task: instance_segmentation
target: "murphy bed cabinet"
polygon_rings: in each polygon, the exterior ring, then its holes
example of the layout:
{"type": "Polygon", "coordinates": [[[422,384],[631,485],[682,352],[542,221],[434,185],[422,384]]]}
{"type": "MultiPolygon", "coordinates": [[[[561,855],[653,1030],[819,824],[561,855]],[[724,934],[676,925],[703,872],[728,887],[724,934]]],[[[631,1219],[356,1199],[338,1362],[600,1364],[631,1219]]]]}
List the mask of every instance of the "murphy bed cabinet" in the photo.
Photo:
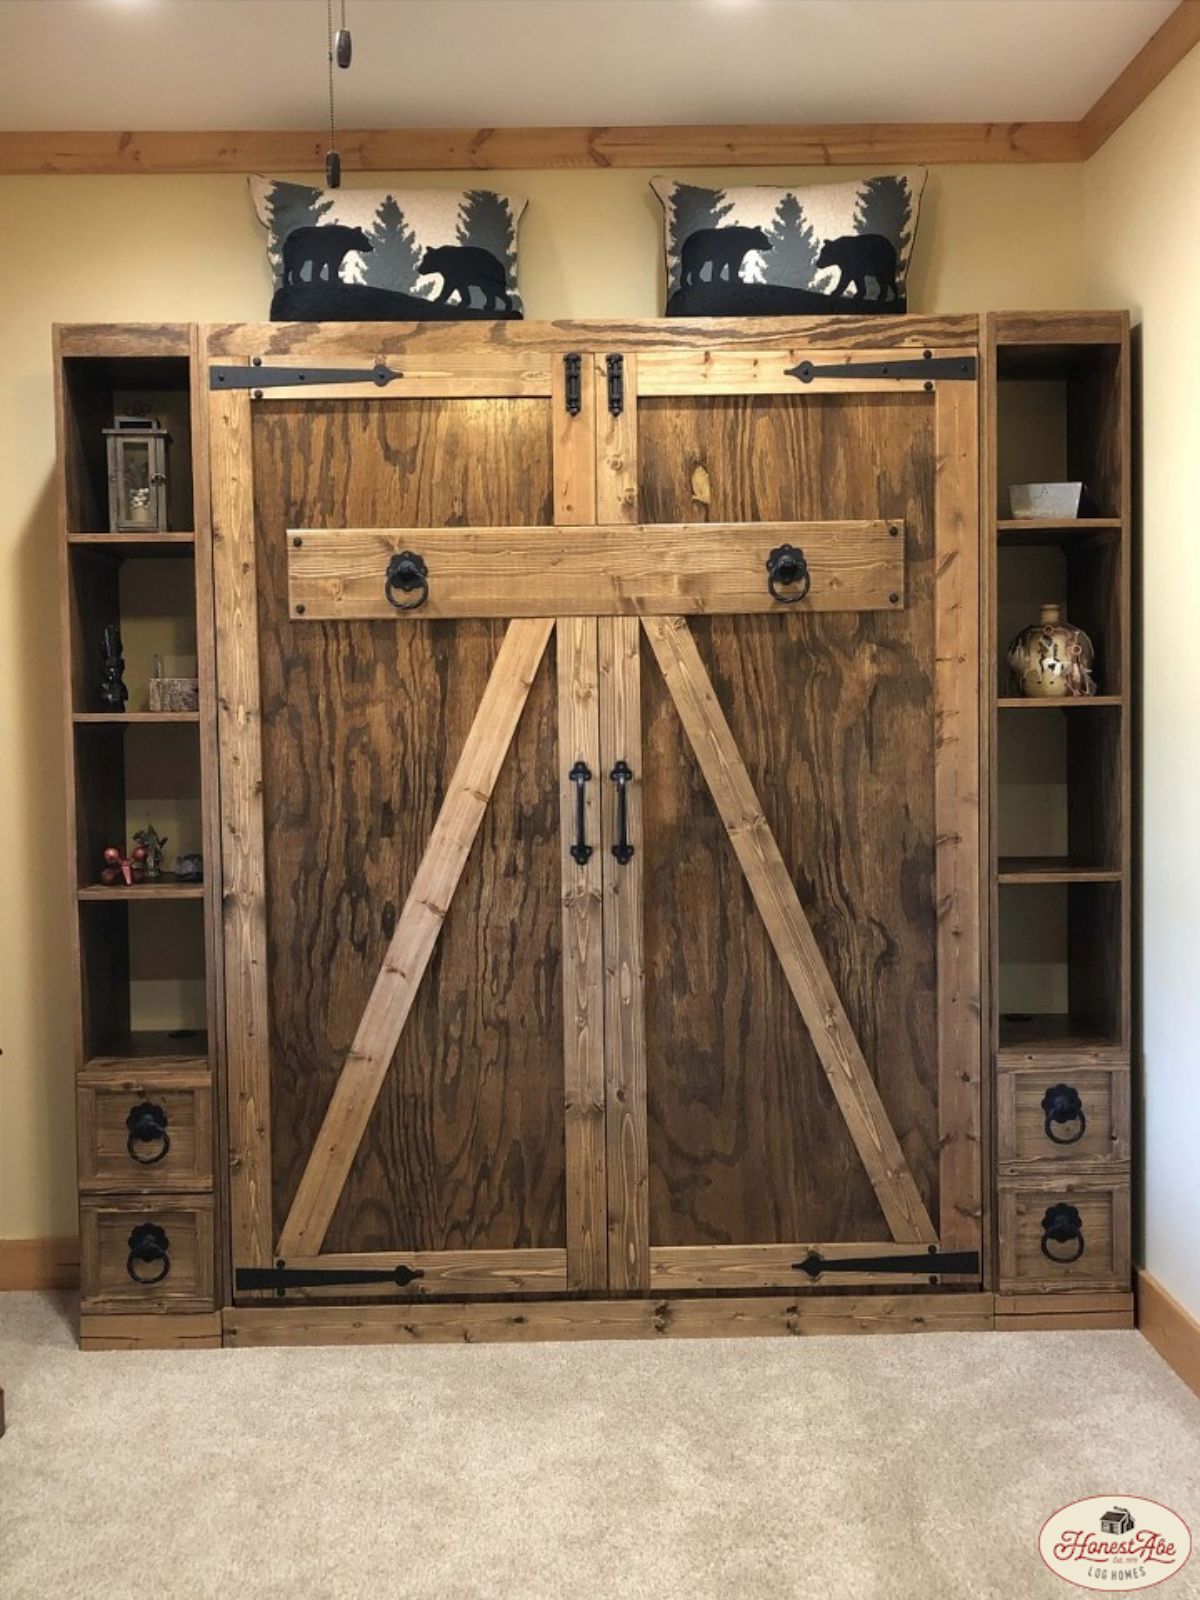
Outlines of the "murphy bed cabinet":
{"type": "Polygon", "coordinates": [[[1130,1326],[1130,450],[1128,320],[1116,313],[680,322],[62,327],[56,330],[78,1084],[84,1347],[1130,1326]],[[153,535],[109,534],[102,430],[130,398],[170,420],[173,528],[153,535]],[[93,709],[100,630],[118,621],[130,655],[183,630],[197,659],[201,709],[191,716],[93,709]],[[1003,648],[1043,601],[1060,601],[1097,644],[1100,695],[1050,704],[1009,698],[1003,648]],[[176,796],[204,843],[204,884],[97,885],[103,845],[125,845],[153,796],[176,796]],[[1088,516],[1051,525],[1009,519],[1008,483],[1082,479],[1088,516]]]}

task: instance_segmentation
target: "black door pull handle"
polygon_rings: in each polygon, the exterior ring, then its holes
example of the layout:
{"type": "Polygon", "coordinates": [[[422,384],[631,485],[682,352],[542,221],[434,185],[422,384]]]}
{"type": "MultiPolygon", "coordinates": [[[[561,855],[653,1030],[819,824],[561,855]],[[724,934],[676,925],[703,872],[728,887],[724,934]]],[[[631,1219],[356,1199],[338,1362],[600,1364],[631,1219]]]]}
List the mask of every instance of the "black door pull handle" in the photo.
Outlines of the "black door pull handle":
{"type": "Polygon", "coordinates": [[[140,1286],[150,1286],[161,1282],[170,1273],[169,1239],[164,1229],[157,1224],[146,1222],[134,1227],[128,1238],[127,1275],[140,1286]]]}
{"type": "Polygon", "coordinates": [[[570,847],[570,855],[577,864],[584,865],[589,861],[593,853],[593,847],[586,842],[586,808],[585,785],[591,780],[592,772],[585,762],[577,760],[568,773],[568,780],[576,786],[575,803],[576,840],[570,847]]]}
{"type": "Polygon", "coordinates": [[[609,777],[616,786],[617,802],[617,838],[612,847],[612,853],[619,864],[626,865],[636,852],[629,840],[628,825],[628,786],[633,778],[632,770],[624,760],[619,760],[612,770],[609,777]]]}
{"type": "Polygon", "coordinates": [[[1060,1202],[1047,1208],[1042,1221],[1041,1251],[1046,1258],[1056,1264],[1070,1265],[1082,1257],[1085,1247],[1081,1216],[1077,1208],[1066,1202],[1060,1202]],[[1054,1252],[1050,1247],[1051,1243],[1058,1247],[1054,1252]]]}

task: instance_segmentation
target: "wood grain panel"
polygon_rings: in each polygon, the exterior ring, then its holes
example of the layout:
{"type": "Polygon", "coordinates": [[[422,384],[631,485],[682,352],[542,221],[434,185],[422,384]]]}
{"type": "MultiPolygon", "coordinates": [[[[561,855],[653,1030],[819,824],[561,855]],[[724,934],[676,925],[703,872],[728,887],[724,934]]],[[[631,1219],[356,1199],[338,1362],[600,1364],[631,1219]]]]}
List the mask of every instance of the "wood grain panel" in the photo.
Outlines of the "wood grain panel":
{"type": "MultiPolygon", "coordinates": [[[[826,1261],[866,1255],[869,1251],[862,1243],[845,1244],[808,1242],[768,1245],[657,1247],[650,1247],[651,1287],[658,1290],[772,1288],[792,1281],[798,1294],[837,1285],[844,1288],[914,1284],[927,1288],[931,1283],[977,1281],[977,1274],[964,1278],[958,1275],[931,1276],[930,1272],[873,1271],[841,1271],[811,1280],[797,1268],[811,1251],[819,1252],[826,1261]]],[[[881,1242],[869,1245],[870,1256],[887,1258],[922,1254],[912,1243],[881,1242]]]]}
{"type": "Polygon", "coordinates": [[[807,595],[793,602],[800,612],[900,609],[904,596],[903,524],[901,522],[782,522],[535,529],[288,529],[289,601],[296,620],[389,619],[418,625],[435,618],[782,612],[784,604],[768,591],[766,563],[770,550],[787,542],[803,551],[811,577],[807,595]],[[428,566],[429,598],[412,612],[399,611],[387,599],[384,580],[390,556],[411,548],[428,566]]]}
{"type": "MultiPolygon", "coordinates": [[[[1002,1182],[998,1196],[1000,1290],[1021,1291],[1040,1287],[1057,1290],[1073,1287],[1129,1289],[1132,1269],[1129,1180],[1127,1176],[1067,1174],[1002,1182]],[[1048,1259],[1041,1247],[1043,1220],[1048,1207],[1066,1202],[1079,1211],[1084,1248],[1077,1260],[1048,1259]]],[[[1069,1254],[1072,1247],[1051,1245],[1050,1250],[1069,1254]]]]}
{"type": "MultiPolygon", "coordinates": [[[[214,1309],[214,1246],[212,1195],[187,1199],[165,1196],[88,1198],[80,1206],[80,1261],[81,1309],[86,1312],[136,1310],[199,1312],[214,1309]],[[141,1223],[155,1224],[165,1232],[168,1269],[162,1280],[149,1285],[133,1281],[127,1269],[131,1231],[141,1223]]],[[[153,1263],[144,1270],[156,1271],[153,1263]]]]}
{"type": "MultiPolygon", "coordinates": [[[[505,629],[493,622],[434,623],[411,629],[363,622],[294,627],[286,614],[286,534],[289,524],[545,524],[552,515],[549,408],[536,400],[415,401],[403,406],[361,400],[255,406],[266,788],[276,1217],[286,1216],[468,735],[505,629]]],[[[555,735],[557,701],[551,647],[536,673],[520,722],[328,1230],[326,1247],[334,1252],[564,1247],[561,889],[555,735]]]]}
{"type": "Polygon", "coordinates": [[[78,1178],[81,1192],[125,1190],[180,1191],[211,1189],[213,1185],[212,1137],[213,1133],[211,1074],[205,1069],[156,1069],[137,1071],[128,1066],[90,1068],[77,1079],[78,1178]],[[163,1111],[167,1144],[159,1140],[134,1142],[131,1153],[128,1119],[133,1109],[147,1102],[163,1111]]]}
{"type": "MultiPolygon", "coordinates": [[[[938,1176],[933,767],[934,401],[925,395],[640,399],[642,515],[655,521],[890,516],[904,519],[907,588],[904,614],[696,619],[689,626],[762,808],[927,1210],[937,1216],[938,1176]]],[[[647,977],[652,1239],[661,1246],[887,1238],[886,1224],[658,672],[643,673],[647,755],[647,977]]]]}
{"type": "MultiPolygon", "coordinates": [[[[430,1296],[488,1295],[493,1296],[521,1293],[554,1294],[568,1290],[567,1253],[564,1249],[504,1249],[486,1250],[454,1249],[440,1252],[434,1251],[328,1253],[287,1258],[287,1269],[379,1269],[391,1271],[401,1264],[422,1274],[402,1289],[394,1282],[345,1285],[335,1284],[288,1288],[288,1297],[302,1300],[382,1298],[418,1302],[430,1296]]],[[[252,1304],[258,1294],[249,1295],[252,1304]]]]}
{"type": "MultiPolygon", "coordinates": [[[[1048,1065],[1031,1070],[1007,1070],[997,1075],[997,1159],[1004,1167],[1015,1162],[1061,1167],[1073,1163],[1130,1160],[1130,1137],[1129,1072],[1125,1069],[1102,1070],[1048,1065]],[[1054,1142],[1048,1137],[1042,1102],[1048,1090],[1063,1083],[1078,1093],[1084,1118],[1083,1134],[1073,1143],[1054,1142]]],[[[1055,1125],[1053,1130],[1060,1140],[1078,1133],[1078,1123],[1055,1125]]]]}
{"type": "Polygon", "coordinates": [[[677,618],[656,618],[643,623],[668,687],[798,1007],[894,1239],[933,1243],[937,1236],[879,1098],[877,1090],[813,934],[685,621],[677,618]]]}

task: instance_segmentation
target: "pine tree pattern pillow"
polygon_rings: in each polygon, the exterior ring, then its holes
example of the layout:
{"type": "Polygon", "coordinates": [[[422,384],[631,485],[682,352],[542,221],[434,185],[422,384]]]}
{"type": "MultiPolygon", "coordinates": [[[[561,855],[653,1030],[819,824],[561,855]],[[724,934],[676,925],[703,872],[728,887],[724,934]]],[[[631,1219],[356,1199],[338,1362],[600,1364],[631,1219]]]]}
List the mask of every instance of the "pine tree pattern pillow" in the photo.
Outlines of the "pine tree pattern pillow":
{"type": "Polygon", "coordinates": [[[907,310],[906,281],[926,171],[917,171],[793,189],[758,186],[713,189],[656,176],[651,185],[664,207],[668,316],[850,314],[901,313],[907,310]]]}
{"type": "Polygon", "coordinates": [[[269,319],[311,321],[516,319],[523,315],[517,280],[517,231],[527,200],[521,195],[481,189],[454,191],[327,189],[256,176],[249,183],[258,218],[268,229],[268,253],[276,280],[269,319]]]}

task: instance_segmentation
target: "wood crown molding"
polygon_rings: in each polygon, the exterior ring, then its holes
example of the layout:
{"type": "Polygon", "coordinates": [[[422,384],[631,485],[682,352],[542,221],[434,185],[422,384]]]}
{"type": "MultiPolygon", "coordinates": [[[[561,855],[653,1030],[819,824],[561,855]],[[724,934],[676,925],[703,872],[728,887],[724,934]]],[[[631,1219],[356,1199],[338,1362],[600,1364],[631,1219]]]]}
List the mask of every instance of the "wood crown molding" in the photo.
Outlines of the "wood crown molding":
{"type": "Polygon", "coordinates": [[[1137,1321],[1138,1329],[1164,1360],[1188,1387],[1200,1396],[1200,1322],[1185,1308],[1148,1272],[1140,1268],[1136,1275],[1137,1321]]]}
{"type": "Polygon", "coordinates": [[[1145,100],[1200,40],[1200,0],[1181,0],[1176,8],[1085,115],[1077,126],[1081,139],[1081,159],[1089,159],[1145,100]]]}
{"type": "Polygon", "coordinates": [[[78,1237],[43,1237],[26,1239],[0,1239],[0,1291],[71,1289],[78,1287],[80,1250],[78,1237]]]}
{"type": "MultiPolygon", "coordinates": [[[[337,137],[345,171],[371,172],[548,170],[667,167],[837,166],[1080,162],[1094,153],[1200,39],[1200,0],[1181,0],[1177,8],[1081,120],[1056,122],[763,125],[469,129],[392,129],[344,131],[337,137]]],[[[0,176],[112,174],[168,175],[322,170],[327,136],[319,131],[249,130],[245,131],[53,132],[0,132],[0,176]]]]}

